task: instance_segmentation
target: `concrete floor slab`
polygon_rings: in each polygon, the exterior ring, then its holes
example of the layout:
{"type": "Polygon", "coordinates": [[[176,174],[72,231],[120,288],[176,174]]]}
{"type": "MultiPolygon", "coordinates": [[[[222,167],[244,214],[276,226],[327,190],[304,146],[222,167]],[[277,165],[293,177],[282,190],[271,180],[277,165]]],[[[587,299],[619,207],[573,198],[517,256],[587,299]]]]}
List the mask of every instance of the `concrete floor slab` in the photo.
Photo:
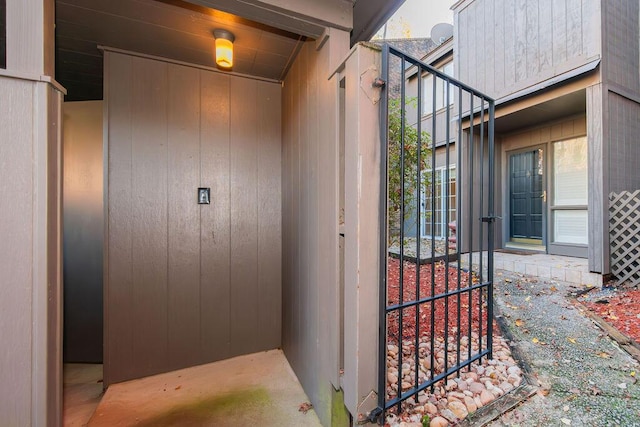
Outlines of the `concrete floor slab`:
{"type": "Polygon", "coordinates": [[[86,425],[99,403],[102,396],[103,388],[102,377],[103,373],[102,364],[64,364],[63,411],[63,425],[66,427],[82,427],[86,425]]]}
{"type": "Polygon", "coordinates": [[[289,426],[321,426],[318,417],[312,408],[305,414],[299,411],[300,405],[309,401],[281,350],[273,350],[238,357],[222,361],[117,384],[110,386],[89,423],[90,427],[113,426],[289,426]]]}

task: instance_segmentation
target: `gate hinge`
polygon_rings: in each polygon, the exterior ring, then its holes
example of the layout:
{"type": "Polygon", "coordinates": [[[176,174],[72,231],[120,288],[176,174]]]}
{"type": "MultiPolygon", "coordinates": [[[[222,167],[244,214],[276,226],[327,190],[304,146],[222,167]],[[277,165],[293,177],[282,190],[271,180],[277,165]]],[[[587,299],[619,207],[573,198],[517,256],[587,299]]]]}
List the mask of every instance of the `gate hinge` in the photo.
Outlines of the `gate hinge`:
{"type": "Polygon", "coordinates": [[[366,419],[367,422],[375,424],[381,424],[380,420],[381,414],[382,416],[383,411],[381,407],[377,407],[371,411],[368,415],[366,419]]]}
{"type": "Polygon", "coordinates": [[[502,219],[502,216],[490,215],[489,216],[481,217],[481,221],[483,222],[490,223],[494,223],[496,219],[502,219]]]}
{"type": "Polygon", "coordinates": [[[385,86],[386,85],[386,81],[383,79],[379,77],[377,79],[376,77],[372,83],[372,86],[377,88],[381,88],[385,86]]]}

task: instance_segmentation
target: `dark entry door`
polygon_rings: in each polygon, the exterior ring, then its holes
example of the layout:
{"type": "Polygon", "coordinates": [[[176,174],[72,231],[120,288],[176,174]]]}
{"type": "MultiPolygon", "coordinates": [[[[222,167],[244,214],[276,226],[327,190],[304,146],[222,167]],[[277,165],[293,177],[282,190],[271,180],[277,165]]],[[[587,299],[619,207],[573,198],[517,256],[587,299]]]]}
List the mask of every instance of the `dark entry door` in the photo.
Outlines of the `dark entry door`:
{"type": "Polygon", "coordinates": [[[544,196],[543,163],[543,149],[537,149],[531,151],[510,155],[510,236],[512,241],[519,241],[523,243],[542,244],[543,234],[543,208],[544,196]]]}

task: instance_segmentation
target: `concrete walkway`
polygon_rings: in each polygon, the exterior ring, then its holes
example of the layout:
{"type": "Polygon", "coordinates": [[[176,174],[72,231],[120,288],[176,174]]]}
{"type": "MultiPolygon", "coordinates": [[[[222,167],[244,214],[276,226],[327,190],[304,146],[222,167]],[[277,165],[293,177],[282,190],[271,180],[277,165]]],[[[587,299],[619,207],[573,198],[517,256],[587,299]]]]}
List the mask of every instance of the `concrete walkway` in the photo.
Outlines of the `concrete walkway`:
{"type": "Polygon", "coordinates": [[[539,386],[538,392],[515,408],[488,425],[493,426],[640,426],[640,386],[636,379],[640,376],[640,366],[573,304],[568,295],[585,288],[581,285],[498,270],[495,275],[496,281],[495,292],[496,314],[505,327],[507,338],[511,339],[514,356],[522,360],[535,385],[539,386]]]}
{"type": "Polygon", "coordinates": [[[299,411],[300,405],[306,403],[308,399],[282,352],[278,350],[272,350],[185,369],[110,386],[89,423],[91,427],[140,426],[158,427],[173,426],[311,426],[321,426],[316,414],[311,408],[306,414],[299,411]]]}
{"type": "MultiPolygon", "coordinates": [[[[587,259],[537,253],[532,252],[528,253],[520,251],[516,253],[501,251],[494,251],[494,259],[495,269],[507,272],[523,274],[539,277],[543,279],[549,279],[566,282],[576,285],[602,286],[602,275],[589,272],[587,259]]],[[[468,266],[469,253],[461,255],[461,265],[468,266]]],[[[479,253],[475,252],[472,257],[474,268],[479,265],[479,253]]],[[[483,265],[486,270],[487,263],[487,253],[483,251],[483,265]]]]}

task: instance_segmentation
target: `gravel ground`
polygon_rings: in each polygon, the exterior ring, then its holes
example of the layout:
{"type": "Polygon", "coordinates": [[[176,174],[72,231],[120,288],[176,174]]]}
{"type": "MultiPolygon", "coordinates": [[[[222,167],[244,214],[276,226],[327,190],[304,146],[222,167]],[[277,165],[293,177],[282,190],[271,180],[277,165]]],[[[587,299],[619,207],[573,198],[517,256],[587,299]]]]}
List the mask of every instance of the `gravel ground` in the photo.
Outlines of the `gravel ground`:
{"type": "MultiPolygon", "coordinates": [[[[435,384],[433,393],[424,391],[419,393],[417,403],[413,397],[405,401],[402,414],[398,417],[393,412],[386,417],[386,424],[392,427],[422,427],[421,421],[424,413],[429,416],[431,426],[444,427],[455,424],[519,386],[522,381],[522,372],[512,357],[507,343],[501,336],[494,335],[494,359],[490,360],[483,358],[481,362],[472,364],[470,370],[464,369],[459,376],[453,375],[446,380],[435,384]]],[[[403,344],[403,378],[399,378],[398,359],[399,348],[395,345],[387,345],[387,400],[397,397],[399,385],[404,393],[415,385],[415,345],[409,340],[403,344]]],[[[431,349],[430,340],[426,337],[419,340],[419,374],[420,382],[425,382],[431,375],[431,349]]],[[[436,375],[443,372],[445,352],[443,339],[439,336],[434,343],[434,370],[436,375]]],[[[449,366],[456,361],[456,342],[451,338],[448,350],[449,366]]],[[[478,334],[473,333],[471,343],[473,353],[477,354],[479,346],[478,334]]],[[[469,344],[467,337],[461,337],[461,352],[463,359],[469,344]]],[[[486,344],[486,336],[482,341],[486,344]]]]}
{"type": "Polygon", "coordinates": [[[514,356],[519,357],[540,388],[538,393],[488,425],[493,426],[640,426],[640,385],[637,380],[640,375],[640,367],[637,362],[621,349],[588,318],[566,298],[569,293],[582,290],[566,283],[524,276],[516,273],[498,272],[496,276],[495,296],[496,310],[506,328],[506,335],[513,340],[511,344],[514,356]]]}

